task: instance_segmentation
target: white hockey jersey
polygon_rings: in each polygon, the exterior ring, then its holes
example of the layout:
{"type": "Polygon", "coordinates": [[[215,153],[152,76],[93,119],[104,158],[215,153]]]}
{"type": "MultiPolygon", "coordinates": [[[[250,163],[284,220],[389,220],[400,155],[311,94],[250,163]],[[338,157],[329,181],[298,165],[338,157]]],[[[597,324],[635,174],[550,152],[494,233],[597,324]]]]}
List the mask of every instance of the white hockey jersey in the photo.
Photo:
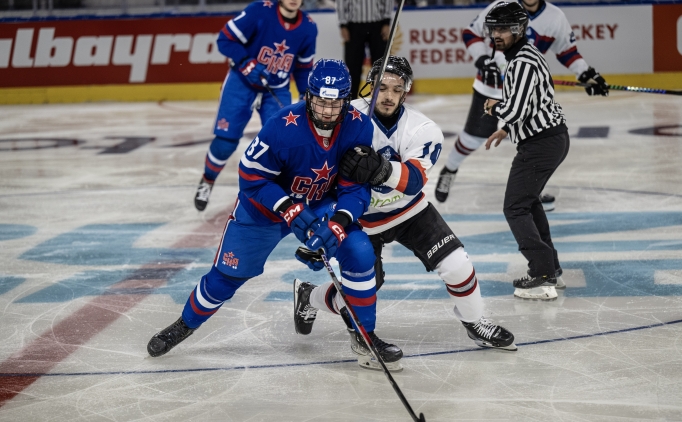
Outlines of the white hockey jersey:
{"type": "MultiPolygon", "coordinates": [[[[578,76],[588,69],[588,65],[578,52],[575,37],[570,24],[562,11],[556,6],[543,0],[540,0],[540,8],[534,13],[529,15],[529,23],[526,34],[530,42],[543,54],[550,50],[555,53],[559,62],[578,76]]],[[[489,41],[484,38],[484,27],[485,17],[492,8],[504,0],[496,0],[483,10],[471,23],[463,34],[463,39],[474,62],[482,55],[490,55],[492,51],[489,41]]],[[[490,98],[502,99],[502,89],[487,85],[483,81],[479,71],[473,85],[476,91],[490,98]]],[[[503,52],[495,51],[495,61],[503,73],[507,67],[503,52]]]]}
{"type": "MultiPolygon", "coordinates": [[[[438,159],[442,148],[443,134],[437,125],[423,114],[409,105],[403,104],[401,111],[401,115],[396,125],[392,128],[386,128],[375,118],[371,119],[374,125],[373,148],[380,154],[392,162],[392,174],[384,185],[373,187],[369,210],[359,218],[365,232],[371,235],[380,233],[402,223],[426,208],[428,203],[422,190],[427,182],[427,174],[438,159]]],[[[350,104],[367,115],[369,106],[364,99],[357,99],[350,104]]]]}

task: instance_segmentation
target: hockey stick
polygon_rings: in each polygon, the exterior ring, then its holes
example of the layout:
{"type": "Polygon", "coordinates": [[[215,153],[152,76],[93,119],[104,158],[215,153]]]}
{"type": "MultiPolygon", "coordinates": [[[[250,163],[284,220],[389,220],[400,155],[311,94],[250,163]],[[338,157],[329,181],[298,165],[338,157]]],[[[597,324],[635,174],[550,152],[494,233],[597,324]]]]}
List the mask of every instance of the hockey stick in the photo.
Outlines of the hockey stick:
{"type": "Polygon", "coordinates": [[[283,104],[277,96],[274,91],[269,85],[266,78],[263,76],[260,77],[261,82],[263,85],[275,100],[281,109],[285,106],[283,104]]]}
{"type": "MultiPolygon", "coordinates": [[[[636,87],[631,86],[611,85],[609,84],[609,89],[613,90],[635,92],[650,93],[654,94],[677,95],[682,95],[682,91],[678,90],[668,90],[652,88],[636,87]]],[[[595,84],[593,84],[561,80],[554,80],[554,85],[572,86],[585,87],[589,87],[595,84]]]]}
{"type": "Polygon", "coordinates": [[[388,57],[389,57],[400,15],[406,0],[400,0],[395,16],[393,20],[389,35],[389,37],[385,52],[382,61],[382,67],[375,80],[373,85],[375,89],[373,89],[368,115],[369,119],[371,120],[377,100],[381,81],[385,72],[388,57]]]}
{"type": "Polygon", "coordinates": [[[358,318],[354,310],[347,299],[340,282],[337,278],[324,252],[320,249],[319,254],[329,274],[336,289],[341,296],[350,316],[358,329],[364,340],[374,356],[381,366],[384,373],[410,415],[415,422],[425,422],[425,417],[421,412],[418,418],[387,368],[366,330],[358,318]]]}

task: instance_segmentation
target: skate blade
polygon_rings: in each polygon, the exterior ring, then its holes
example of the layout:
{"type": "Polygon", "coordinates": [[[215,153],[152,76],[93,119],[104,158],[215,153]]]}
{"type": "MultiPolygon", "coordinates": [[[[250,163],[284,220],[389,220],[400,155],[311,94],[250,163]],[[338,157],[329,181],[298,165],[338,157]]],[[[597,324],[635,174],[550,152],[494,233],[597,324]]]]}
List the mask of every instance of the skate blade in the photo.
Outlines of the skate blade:
{"type": "Polygon", "coordinates": [[[526,289],[515,288],[514,296],[521,299],[530,300],[552,301],[557,299],[558,295],[554,286],[541,286],[536,288],[526,289]]]}
{"type": "Polygon", "coordinates": [[[555,287],[557,289],[566,289],[566,285],[561,276],[559,277],[557,277],[557,283],[555,287]]]}
{"type": "Polygon", "coordinates": [[[517,346],[513,343],[507,346],[501,346],[497,347],[490,343],[484,341],[478,340],[474,340],[474,341],[477,345],[478,346],[482,348],[486,348],[503,351],[516,351],[518,350],[517,346]]]}
{"type": "MultiPolygon", "coordinates": [[[[358,356],[358,365],[365,369],[376,370],[381,371],[382,369],[381,365],[375,360],[373,356],[358,356]]],[[[384,362],[387,369],[391,372],[399,372],[403,370],[403,367],[400,360],[395,362],[384,362]]]]}

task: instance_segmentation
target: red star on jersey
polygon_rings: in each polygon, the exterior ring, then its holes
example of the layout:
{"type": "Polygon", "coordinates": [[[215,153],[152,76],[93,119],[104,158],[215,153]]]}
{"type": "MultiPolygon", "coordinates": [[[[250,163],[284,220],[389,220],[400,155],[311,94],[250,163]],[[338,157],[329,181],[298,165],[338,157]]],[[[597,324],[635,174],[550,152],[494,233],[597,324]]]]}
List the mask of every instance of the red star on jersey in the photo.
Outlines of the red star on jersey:
{"type": "Polygon", "coordinates": [[[273,3],[269,0],[264,0],[263,3],[264,6],[271,8],[273,5],[273,3]]]}
{"type": "Polygon", "coordinates": [[[358,119],[362,121],[361,117],[362,115],[363,114],[356,109],[353,109],[348,112],[351,114],[352,114],[353,118],[352,120],[358,119]]]}
{"type": "Polygon", "coordinates": [[[291,48],[288,46],[286,46],[286,39],[285,39],[281,42],[283,43],[278,43],[274,42],[274,44],[276,48],[275,54],[279,54],[283,57],[286,51],[287,50],[291,48]]]}
{"type": "Polygon", "coordinates": [[[316,173],[317,177],[313,183],[318,181],[321,180],[329,180],[329,174],[334,167],[333,165],[330,169],[327,164],[327,161],[326,161],[321,169],[312,169],[312,171],[316,173]]]}
{"type": "Polygon", "coordinates": [[[226,254],[228,258],[233,258],[234,256],[233,252],[230,252],[226,254]]]}
{"type": "Polygon", "coordinates": [[[281,117],[286,120],[286,125],[284,126],[288,126],[289,124],[293,124],[297,126],[297,122],[296,119],[301,116],[299,115],[292,115],[294,114],[290,111],[288,116],[281,117]]]}

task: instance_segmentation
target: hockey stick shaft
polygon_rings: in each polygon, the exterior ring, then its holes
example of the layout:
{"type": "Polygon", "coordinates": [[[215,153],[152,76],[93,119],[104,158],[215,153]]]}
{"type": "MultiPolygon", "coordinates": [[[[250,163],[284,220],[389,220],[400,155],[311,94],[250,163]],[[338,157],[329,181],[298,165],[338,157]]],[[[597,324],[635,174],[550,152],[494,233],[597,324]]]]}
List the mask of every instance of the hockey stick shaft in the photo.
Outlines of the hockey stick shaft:
{"type": "MultiPolygon", "coordinates": [[[[613,85],[609,84],[609,89],[612,90],[633,92],[650,93],[654,94],[675,95],[682,95],[682,91],[676,90],[668,90],[652,88],[637,87],[629,86],[613,85]]],[[[554,85],[570,86],[585,87],[589,87],[595,84],[570,81],[558,80],[554,80],[554,85]]]]}
{"type": "Polygon", "coordinates": [[[347,299],[340,282],[336,276],[327,258],[326,254],[320,251],[320,255],[336,289],[341,296],[350,316],[358,329],[360,333],[381,367],[389,382],[397,394],[410,415],[415,422],[426,422],[422,412],[418,418],[390,373],[378,352],[367,332],[357,316],[353,308],[347,299]]]}
{"type": "Polygon", "coordinates": [[[261,76],[260,80],[263,85],[270,94],[275,100],[281,109],[285,106],[283,104],[277,96],[274,91],[269,85],[266,78],[262,76],[261,76]]]}
{"type": "Polygon", "coordinates": [[[380,86],[387,64],[388,58],[390,54],[397,26],[405,1],[406,0],[400,0],[390,31],[386,48],[382,61],[382,65],[380,71],[373,82],[372,98],[368,112],[369,119],[371,120],[377,100],[380,86]]]}

